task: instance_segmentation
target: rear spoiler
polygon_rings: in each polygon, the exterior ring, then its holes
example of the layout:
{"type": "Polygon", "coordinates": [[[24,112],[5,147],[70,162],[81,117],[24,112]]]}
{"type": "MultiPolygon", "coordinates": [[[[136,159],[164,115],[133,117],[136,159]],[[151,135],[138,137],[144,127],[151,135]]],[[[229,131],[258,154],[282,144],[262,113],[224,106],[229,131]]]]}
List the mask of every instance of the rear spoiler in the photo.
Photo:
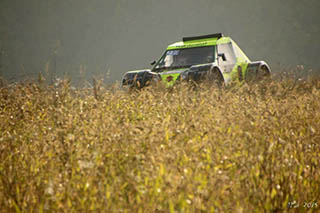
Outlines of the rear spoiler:
{"type": "Polygon", "coordinates": [[[183,37],[183,42],[195,40],[197,40],[209,38],[216,38],[218,39],[224,36],[223,35],[222,33],[215,33],[217,34],[212,34],[199,36],[189,37],[183,37]]]}

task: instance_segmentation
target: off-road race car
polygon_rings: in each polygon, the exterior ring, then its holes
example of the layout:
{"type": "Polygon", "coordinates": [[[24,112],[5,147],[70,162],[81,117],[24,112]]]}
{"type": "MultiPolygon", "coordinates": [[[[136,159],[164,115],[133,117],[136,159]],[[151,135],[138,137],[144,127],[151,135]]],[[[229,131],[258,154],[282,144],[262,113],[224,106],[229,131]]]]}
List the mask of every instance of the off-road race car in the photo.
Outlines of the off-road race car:
{"type": "Polygon", "coordinates": [[[129,71],[124,74],[121,82],[121,86],[135,87],[141,88],[146,86],[153,82],[163,82],[167,88],[179,81],[190,81],[199,83],[205,81],[217,85],[226,85],[235,80],[241,81],[248,80],[258,80],[271,75],[271,70],[267,63],[263,61],[257,61],[251,62],[249,59],[234,41],[229,37],[225,36],[221,33],[192,37],[185,37],[182,41],[174,43],[168,46],[165,52],[159,60],[151,63],[154,66],[150,69],[129,71]]]}

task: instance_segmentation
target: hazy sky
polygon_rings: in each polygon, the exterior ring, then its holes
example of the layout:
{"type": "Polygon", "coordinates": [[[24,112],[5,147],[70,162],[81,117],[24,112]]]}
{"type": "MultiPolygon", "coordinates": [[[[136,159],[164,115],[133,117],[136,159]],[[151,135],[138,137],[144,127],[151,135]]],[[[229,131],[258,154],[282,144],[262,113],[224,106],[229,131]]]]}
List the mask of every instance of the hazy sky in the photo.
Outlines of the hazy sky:
{"type": "Polygon", "coordinates": [[[221,32],[232,37],[244,51],[251,60],[266,60],[275,70],[279,64],[283,66],[295,66],[303,63],[307,68],[320,69],[319,55],[320,49],[320,0],[314,0],[207,0],[70,0],[0,0],[0,48],[2,55],[0,59],[3,75],[7,78],[21,79],[25,76],[33,77],[40,71],[44,71],[47,63],[49,63],[49,72],[54,72],[54,61],[56,57],[57,75],[61,76],[66,73],[76,80],[79,76],[80,66],[84,69],[88,80],[94,75],[98,76],[105,75],[109,69],[111,76],[110,81],[119,80],[124,72],[134,69],[149,68],[149,62],[160,57],[168,44],[178,41],[184,36],[191,36],[221,32]],[[55,48],[58,52],[54,58],[55,48]]]}

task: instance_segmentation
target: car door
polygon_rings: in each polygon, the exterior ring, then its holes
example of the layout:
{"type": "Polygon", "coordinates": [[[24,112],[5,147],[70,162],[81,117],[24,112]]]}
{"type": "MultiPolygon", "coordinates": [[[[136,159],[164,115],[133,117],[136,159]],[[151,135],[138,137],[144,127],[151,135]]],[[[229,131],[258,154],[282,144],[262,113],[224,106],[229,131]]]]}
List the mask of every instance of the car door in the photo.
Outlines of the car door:
{"type": "Polygon", "coordinates": [[[233,68],[236,63],[236,56],[232,47],[231,42],[229,43],[224,44],[220,44],[217,46],[218,56],[218,64],[223,73],[231,73],[231,72],[233,68]],[[222,54],[224,54],[224,57],[222,57],[222,54]]]}

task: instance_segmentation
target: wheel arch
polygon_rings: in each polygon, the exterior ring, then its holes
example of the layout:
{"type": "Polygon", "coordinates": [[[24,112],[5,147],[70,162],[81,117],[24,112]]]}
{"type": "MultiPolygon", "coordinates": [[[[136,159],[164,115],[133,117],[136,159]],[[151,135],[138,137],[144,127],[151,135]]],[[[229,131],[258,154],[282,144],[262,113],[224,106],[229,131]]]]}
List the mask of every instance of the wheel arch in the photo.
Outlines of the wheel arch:
{"type": "Polygon", "coordinates": [[[255,62],[250,62],[247,67],[245,75],[245,80],[252,80],[252,79],[257,77],[259,70],[263,69],[264,67],[267,72],[267,75],[270,76],[271,74],[271,69],[269,65],[264,61],[253,61],[255,62]]]}
{"type": "Polygon", "coordinates": [[[217,72],[219,73],[220,79],[223,83],[224,84],[226,84],[227,83],[224,75],[219,66],[215,65],[213,65],[210,70],[210,71],[217,72]]]}

